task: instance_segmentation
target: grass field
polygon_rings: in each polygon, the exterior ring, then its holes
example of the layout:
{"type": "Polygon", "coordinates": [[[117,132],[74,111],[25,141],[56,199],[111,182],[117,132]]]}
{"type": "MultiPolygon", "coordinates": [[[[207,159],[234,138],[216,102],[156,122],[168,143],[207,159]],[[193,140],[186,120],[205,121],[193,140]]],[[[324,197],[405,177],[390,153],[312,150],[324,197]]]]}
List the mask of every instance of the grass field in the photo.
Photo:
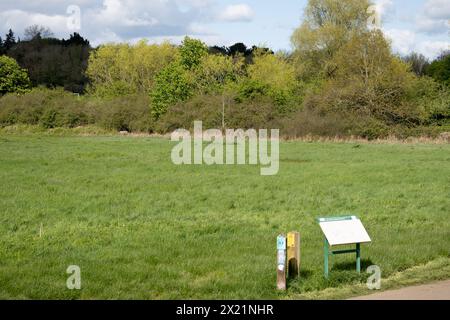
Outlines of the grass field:
{"type": "Polygon", "coordinates": [[[330,278],[325,281],[322,270],[322,234],[314,218],[329,215],[356,214],[361,218],[373,240],[372,244],[362,245],[362,269],[374,263],[381,267],[383,278],[393,276],[406,269],[432,261],[440,261],[438,267],[420,269],[425,278],[450,277],[448,265],[450,249],[450,144],[374,144],[281,142],[280,170],[277,176],[260,176],[258,166],[174,166],[170,160],[171,143],[165,139],[121,137],[49,137],[3,134],[0,140],[0,298],[80,298],[84,299],[111,298],[175,299],[180,298],[274,298],[305,297],[314,291],[314,297],[336,297],[328,290],[363,284],[368,274],[354,272],[354,255],[333,256],[330,278]],[[301,279],[288,282],[288,292],[280,293],[275,290],[276,235],[296,229],[301,232],[301,279]],[[81,267],[82,290],[66,289],[66,268],[73,264],[81,267]]]}

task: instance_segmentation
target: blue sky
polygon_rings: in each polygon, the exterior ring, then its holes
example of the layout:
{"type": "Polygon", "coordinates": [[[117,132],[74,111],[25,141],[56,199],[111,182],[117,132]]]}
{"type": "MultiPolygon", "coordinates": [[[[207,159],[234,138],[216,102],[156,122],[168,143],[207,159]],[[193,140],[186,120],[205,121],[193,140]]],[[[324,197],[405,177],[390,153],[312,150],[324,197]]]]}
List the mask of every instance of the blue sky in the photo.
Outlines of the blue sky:
{"type": "MultiPolygon", "coordinates": [[[[290,36],[295,28],[299,26],[307,0],[145,0],[22,0],[8,1],[0,0],[0,34],[5,34],[10,27],[21,37],[25,27],[32,24],[46,25],[59,37],[66,37],[75,30],[90,40],[93,45],[108,42],[118,42],[127,41],[132,43],[142,38],[147,38],[151,42],[159,42],[167,39],[177,44],[186,35],[200,38],[209,44],[230,45],[236,42],[243,42],[249,45],[265,45],[276,50],[290,50],[290,36]],[[80,9],[80,29],[68,27],[68,18],[78,18],[72,11],[66,11],[71,4],[80,9]]],[[[383,25],[382,29],[391,40],[394,51],[401,54],[406,54],[414,50],[432,58],[444,49],[450,49],[450,0],[375,0],[378,11],[382,17],[383,25]]]]}

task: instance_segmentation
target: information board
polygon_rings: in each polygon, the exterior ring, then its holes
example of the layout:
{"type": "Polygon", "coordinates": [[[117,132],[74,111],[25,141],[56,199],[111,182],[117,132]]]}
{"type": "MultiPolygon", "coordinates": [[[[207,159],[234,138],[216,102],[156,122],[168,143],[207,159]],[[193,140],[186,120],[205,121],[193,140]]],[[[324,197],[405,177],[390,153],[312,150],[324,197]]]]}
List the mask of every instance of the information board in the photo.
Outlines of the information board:
{"type": "Polygon", "coordinates": [[[341,219],[337,220],[325,218],[319,218],[319,224],[327,240],[331,246],[340,245],[372,242],[367,232],[359,219],[355,216],[352,216],[347,219],[341,219]]]}

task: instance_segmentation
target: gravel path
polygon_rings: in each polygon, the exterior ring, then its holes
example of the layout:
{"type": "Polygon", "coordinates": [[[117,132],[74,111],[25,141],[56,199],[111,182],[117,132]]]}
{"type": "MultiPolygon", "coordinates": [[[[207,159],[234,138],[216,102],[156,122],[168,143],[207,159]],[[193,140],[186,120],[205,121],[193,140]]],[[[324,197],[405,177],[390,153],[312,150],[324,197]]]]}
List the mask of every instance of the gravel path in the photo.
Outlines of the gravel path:
{"type": "Polygon", "coordinates": [[[350,300],[450,300],[450,280],[443,281],[437,282],[430,284],[407,287],[399,289],[380,292],[369,295],[351,298],[350,300]]]}

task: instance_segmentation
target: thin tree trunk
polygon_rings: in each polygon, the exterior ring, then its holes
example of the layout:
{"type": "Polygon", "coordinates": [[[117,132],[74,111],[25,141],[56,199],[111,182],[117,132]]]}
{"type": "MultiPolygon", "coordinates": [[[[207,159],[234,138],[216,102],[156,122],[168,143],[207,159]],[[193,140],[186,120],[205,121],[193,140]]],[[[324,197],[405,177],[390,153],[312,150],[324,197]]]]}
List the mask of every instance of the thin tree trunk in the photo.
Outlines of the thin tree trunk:
{"type": "Polygon", "coordinates": [[[223,93],[222,95],[222,131],[224,134],[225,130],[225,98],[223,93]]]}

